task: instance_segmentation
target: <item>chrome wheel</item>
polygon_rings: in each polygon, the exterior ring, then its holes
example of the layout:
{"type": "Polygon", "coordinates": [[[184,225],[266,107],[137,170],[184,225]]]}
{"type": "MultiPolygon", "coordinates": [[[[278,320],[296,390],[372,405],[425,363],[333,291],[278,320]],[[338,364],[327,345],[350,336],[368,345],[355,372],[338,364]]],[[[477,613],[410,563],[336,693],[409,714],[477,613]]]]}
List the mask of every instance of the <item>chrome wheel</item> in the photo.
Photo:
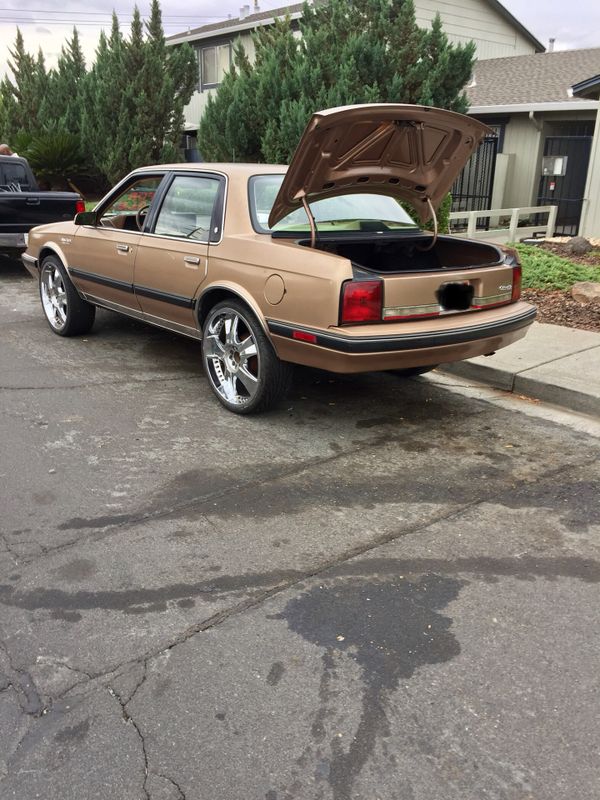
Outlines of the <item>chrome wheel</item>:
{"type": "Polygon", "coordinates": [[[206,322],[203,339],[203,353],[208,376],[215,391],[228,406],[241,407],[249,405],[255,398],[260,385],[261,355],[250,323],[241,312],[232,307],[216,307],[210,314],[206,322]]]}
{"type": "Polygon", "coordinates": [[[67,322],[68,304],[67,294],[63,278],[57,265],[51,261],[49,261],[43,265],[40,280],[40,285],[42,304],[47,318],[52,328],[57,331],[61,331],[67,322]]]}

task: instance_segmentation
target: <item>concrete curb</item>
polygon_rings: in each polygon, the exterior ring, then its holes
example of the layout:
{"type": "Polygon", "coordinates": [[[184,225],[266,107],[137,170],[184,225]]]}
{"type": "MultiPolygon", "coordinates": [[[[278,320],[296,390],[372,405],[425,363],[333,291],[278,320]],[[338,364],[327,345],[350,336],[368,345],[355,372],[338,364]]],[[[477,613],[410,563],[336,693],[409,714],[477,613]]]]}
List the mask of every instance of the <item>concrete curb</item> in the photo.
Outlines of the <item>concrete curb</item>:
{"type": "Polygon", "coordinates": [[[462,362],[439,366],[439,371],[481,382],[496,388],[531,397],[581,413],[600,418],[600,334],[553,325],[534,323],[525,338],[489,357],[481,357],[462,362]]]}

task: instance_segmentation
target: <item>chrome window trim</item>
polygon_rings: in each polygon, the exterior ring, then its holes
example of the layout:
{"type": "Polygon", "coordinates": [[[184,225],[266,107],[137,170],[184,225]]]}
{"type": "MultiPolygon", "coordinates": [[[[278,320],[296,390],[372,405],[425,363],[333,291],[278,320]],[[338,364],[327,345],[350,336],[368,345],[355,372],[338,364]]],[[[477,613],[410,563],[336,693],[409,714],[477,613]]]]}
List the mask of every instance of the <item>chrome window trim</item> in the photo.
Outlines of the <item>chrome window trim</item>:
{"type": "Polygon", "coordinates": [[[213,170],[202,171],[198,170],[186,170],[185,168],[181,170],[177,169],[170,169],[165,174],[169,173],[175,175],[184,174],[187,176],[213,176],[224,179],[224,185],[223,206],[220,224],[220,237],[218,241],[210,242],[210,241],[171,236],[144,231],[140,234],[145,237],[156,238],[166,241],[179,241],[213,247],[217,246],[223,241],[229,183],[229,179],[227,174],[213,170]]]}

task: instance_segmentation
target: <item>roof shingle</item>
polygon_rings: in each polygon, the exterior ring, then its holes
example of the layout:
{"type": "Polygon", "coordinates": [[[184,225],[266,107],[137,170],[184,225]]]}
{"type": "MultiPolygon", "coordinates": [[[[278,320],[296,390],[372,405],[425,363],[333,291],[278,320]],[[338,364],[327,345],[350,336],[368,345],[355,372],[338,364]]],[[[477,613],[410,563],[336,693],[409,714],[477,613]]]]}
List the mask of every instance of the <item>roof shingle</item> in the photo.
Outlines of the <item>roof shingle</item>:
{"type": "Polygon", "coordinates": [[[236,18],[226,19],[216,23],[213,23],[167,37],[167,42],[171,39],[179,39],[184,36],[194,38],[206,35],[212,33],[226,32],[228,28],[236,28],[242,25],[250,27],[257,27],[266,21],[294,14],[300,13],[303,8],[303,2],[291,4],[282,7],[250,14],[243,18],[236,18]]]}
{"type": "Polygon", "coordinates": [[[471,106],[499,106],[534,103],[580,101],[572,96],[571,89],[573,85],[600,73],[600,47],[588,49],[568,50],[500,58],[478,61],[474,68],[474,81],[466,90],[471,106]]]}

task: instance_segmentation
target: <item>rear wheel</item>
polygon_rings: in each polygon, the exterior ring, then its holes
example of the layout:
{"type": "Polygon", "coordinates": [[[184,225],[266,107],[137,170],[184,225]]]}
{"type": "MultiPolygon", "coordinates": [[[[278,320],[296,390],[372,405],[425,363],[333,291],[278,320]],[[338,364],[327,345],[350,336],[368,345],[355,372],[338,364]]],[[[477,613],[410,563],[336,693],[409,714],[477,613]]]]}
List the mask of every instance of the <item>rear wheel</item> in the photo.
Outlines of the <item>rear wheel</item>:
{"type": "Polygon", "coordinates": [[[230,411],[241,414],[257,413],[271,408],[289,391],[292,375],[292,366],[280,360],[255,317],[245,305],[239,301],[232,299],[220,302],[209,311],[203,327],[203,363],[210,385],[218,400],[230,411]]]}
{"type": "Polygon", "coordinates": [[[89,332],[94,322],[95,316],[95,307],[80,297],[72,283],[64,266],[56,256],[47,256],[41,264],[39,284],[41,302],[47,320],[52,330],[57,334],[63,336],[73,336],[89,332]]]}
{"type": "Polygon", "coordinates": [[[437,365],[430,365],[426,366],[407,368],[394,370],[390,370],[391,373],[396,375],[399,377],[406,378],[421,375],[433,370],[436,369],[437,365]]]}

